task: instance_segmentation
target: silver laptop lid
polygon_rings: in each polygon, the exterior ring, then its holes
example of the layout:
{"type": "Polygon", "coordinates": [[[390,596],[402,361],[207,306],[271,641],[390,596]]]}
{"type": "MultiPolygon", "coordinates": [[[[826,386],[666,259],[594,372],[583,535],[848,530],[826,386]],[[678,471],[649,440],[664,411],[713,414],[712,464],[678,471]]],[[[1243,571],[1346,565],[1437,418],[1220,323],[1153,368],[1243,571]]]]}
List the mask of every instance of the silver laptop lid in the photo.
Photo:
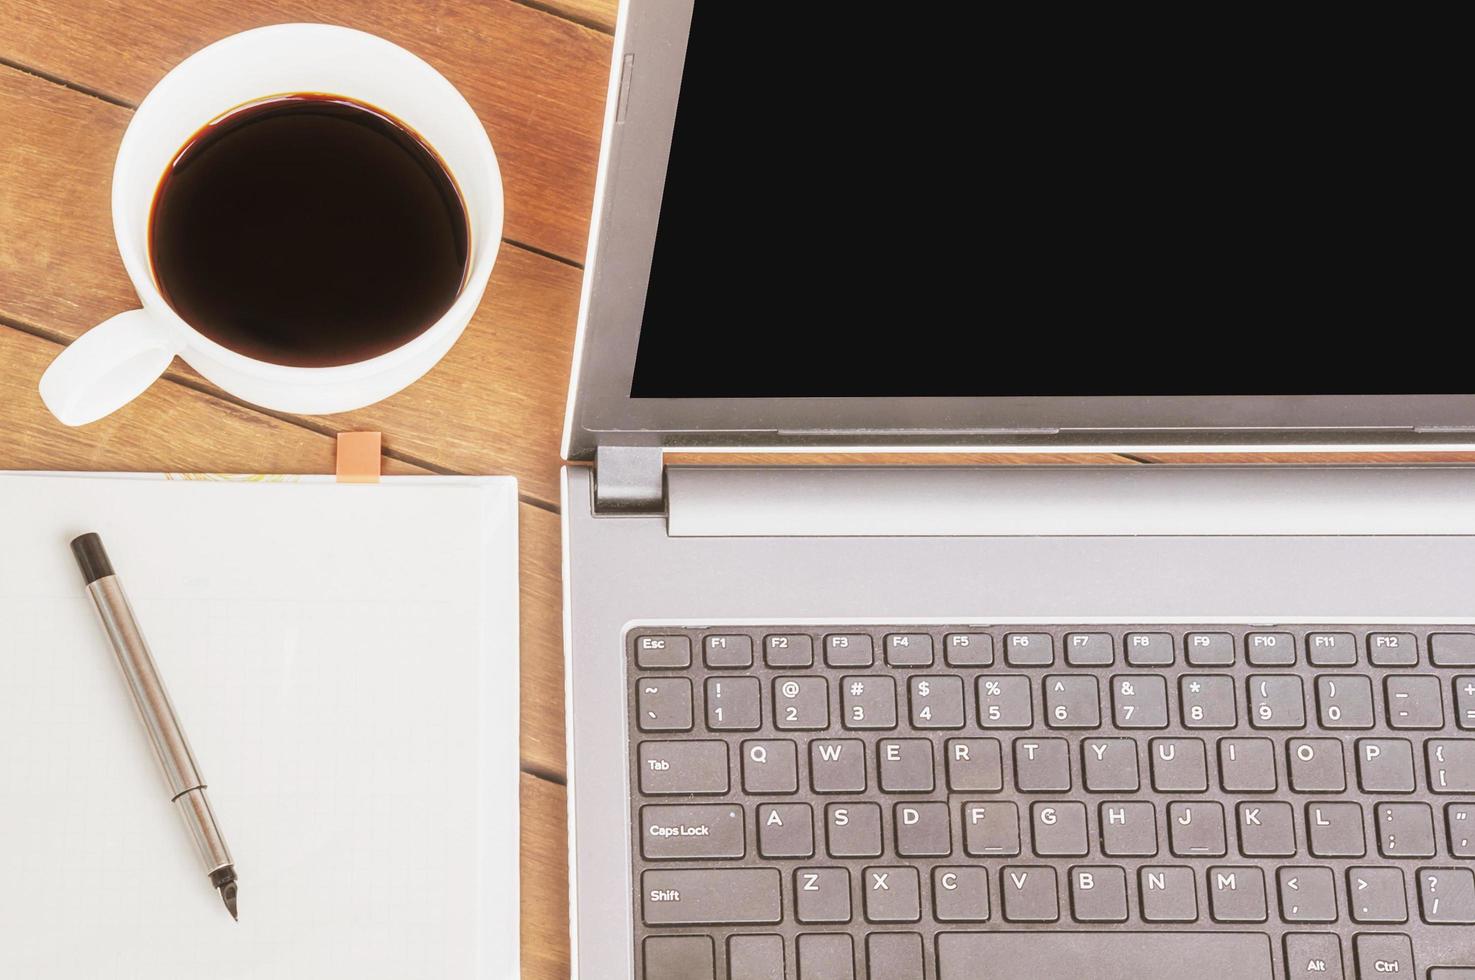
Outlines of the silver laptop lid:
{"type": "Polygon", "coordinates": [[[760,14],[754,7],[687,0],[635,0],[621,5],[564,441],[565,458],[590,459],[601,445],[694,449],[1465,448],[1475,443],[1475,402],[1469,372],[1444,349],[1468,316],[1438,227],[1455,185],[1440,80],[1389,76],[1222,31],[1166,56],[1148,40],[1051,37],[979,47],[977,34],[934,18],[838,18],[800,5],[760,14]]]}

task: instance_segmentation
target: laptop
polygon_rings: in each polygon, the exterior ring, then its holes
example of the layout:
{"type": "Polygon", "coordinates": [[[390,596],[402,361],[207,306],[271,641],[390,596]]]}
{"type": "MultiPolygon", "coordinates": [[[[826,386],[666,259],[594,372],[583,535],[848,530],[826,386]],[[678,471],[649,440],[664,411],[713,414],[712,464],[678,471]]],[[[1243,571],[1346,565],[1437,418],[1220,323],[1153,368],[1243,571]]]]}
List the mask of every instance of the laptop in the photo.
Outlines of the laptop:
{"type": "Polygon", "coordinates": [[[635,980],[958,980],[1009,978],[1289,980],[1386,977],[1475,978],[1475,479],[1459,465],[1132,465],[1120,457],[1165,452],[1470,450],[1475,421],[1468,371],[1438,341],[1455,308],[1449,255],[1419,230],[1454,184],[1440,153],[1438,86],[1406,100],[1428,75],[1390,77],[1223,27],[1164,53],[1119,23],[1039,35],[929,18],[652,0],[620,5],[564,443],[563,504],[572,943],[575,976],[635,980]],[[1127,465],[1054,465],[1061,452],[1098,452],[1127,465]],[[788,452],[887,453],[794,466],[788,452]],[[1028,465],[986,465],[973,453],[1030,453],[1028,465]]]}

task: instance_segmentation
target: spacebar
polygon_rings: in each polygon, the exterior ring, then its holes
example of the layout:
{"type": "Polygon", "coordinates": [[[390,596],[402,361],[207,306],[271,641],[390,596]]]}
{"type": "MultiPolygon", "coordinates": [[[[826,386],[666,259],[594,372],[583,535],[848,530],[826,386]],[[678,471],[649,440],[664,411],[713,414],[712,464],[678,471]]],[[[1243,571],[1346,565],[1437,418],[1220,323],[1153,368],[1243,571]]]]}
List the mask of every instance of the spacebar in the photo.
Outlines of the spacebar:
{"type": "Polygon", "coordinates": [[[992,980],[996,978],[1071,978],[1075,980],[1174,980],[1187,976],[1211,976],[1218,980],[1274,980],[1269,938],[1264,934],[1163,932],[1151,933],[1106,933],[1043,931],[1027,933],[942,933],[937,938],[939,980],[992,980]]]}

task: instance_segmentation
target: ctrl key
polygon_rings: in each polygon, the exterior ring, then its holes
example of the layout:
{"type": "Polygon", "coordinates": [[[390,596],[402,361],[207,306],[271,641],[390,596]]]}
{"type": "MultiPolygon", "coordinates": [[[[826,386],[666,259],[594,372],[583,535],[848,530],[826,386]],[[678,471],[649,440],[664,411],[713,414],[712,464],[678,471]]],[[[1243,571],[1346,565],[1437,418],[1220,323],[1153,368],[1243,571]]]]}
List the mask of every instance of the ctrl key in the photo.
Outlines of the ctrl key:
{"type": "Polygon", "coordinates": [[[780,873],[777,868],[742,868],[733,869],[649,870],[642,873],[643,918],[651,926],[746,924],[776,924],[781,920],[780,873]]]}
{"type": "Polygon", "coordinates": [[[1354,938],[1358,980],[1379,980],[1390,977],[1417,978],[1411,941],[1407,935],[1385,933],[1381,934],[1359,934],[1354,938]]]}
{"type": "Polygon", "coordinates": [[[713,943],[709,937],[693,936],[674,937],[651,937],[646,939],[643,946],[644,958],[643,980],[713,980],[715,973],[713,943]]]}

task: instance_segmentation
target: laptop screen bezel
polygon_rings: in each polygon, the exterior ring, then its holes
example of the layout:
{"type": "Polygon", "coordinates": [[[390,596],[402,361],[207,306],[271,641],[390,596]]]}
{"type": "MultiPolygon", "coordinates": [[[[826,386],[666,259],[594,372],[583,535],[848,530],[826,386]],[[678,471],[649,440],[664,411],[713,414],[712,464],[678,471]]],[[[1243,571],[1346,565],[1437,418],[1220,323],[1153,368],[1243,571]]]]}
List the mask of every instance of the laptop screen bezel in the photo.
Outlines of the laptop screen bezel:
{"type": "Polygon", "coordinates": [[[1074,448],[1119,451],[1186,448],[1235,450],[1452,448],[1475,444],[1475,395],[1331,395],[988,397],[633,398],[631,390],[693,4],[693,0],[634,0],[621,6],[617,30],[565,429],[563,455],[567,460],[591,459],[599,445],[637,445],[692,449],[779,450],[824,449],[868,450],[933,449],[941,451],[1074,448]]]}

